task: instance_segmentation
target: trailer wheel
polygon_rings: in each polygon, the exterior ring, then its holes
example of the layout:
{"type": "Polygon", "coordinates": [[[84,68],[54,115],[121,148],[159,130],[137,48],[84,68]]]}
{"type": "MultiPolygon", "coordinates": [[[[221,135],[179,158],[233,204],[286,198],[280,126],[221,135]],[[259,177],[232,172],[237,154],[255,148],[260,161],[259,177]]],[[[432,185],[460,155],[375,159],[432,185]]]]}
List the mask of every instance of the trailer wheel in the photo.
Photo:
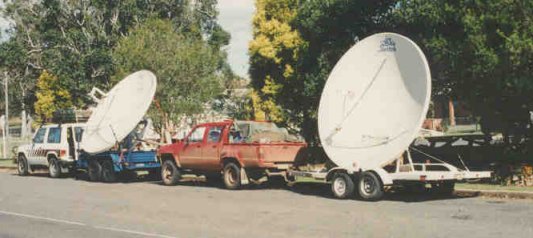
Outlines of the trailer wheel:
{"type": "Polygon", "coordinates": [[[96,182],[101,180],[102,171],[102,167],[100,163],[95,159],[89,159],[88,164],[88,176],[90,181],[96,182]]]}
{"type": "Polygon", "coordinates": [[[331,187],[334,197],[340,199],[345,199],[349,197],[353,194],[355,186],[353,181],[351,177],[347,174],[343,172],[339,172],[334,175],[334,176],[332,180],[331,187]]]}
{"type": "Polygon", "coordinates": [[[50,177],[55,178],[59,178],[61,175],[61,167],[60,163],[58,159],[54,157],[53,157],[49,159],[49,173],[50,177]]]}
{"type": "Polygon", "coordinates": [[[431,192],[436,194],[441,195],[448,196],[453,194],[455,183],[455,181],[442,181],[440,182],[431,184],[431,192]]]}
{"type": "Polygon", "coordinates": [[[117,181],[117,175],[115,171],[114,170],[114,166],[112,160],[108,159],[107,159],[105,160],[104,160],[101,166],[102,181],[108,183],[112,183],[117,181]]]}
{"type": "Polygon", "coordinates": [[[228,189],[233,190],[239,189],[241,186],[241,181],[240,168],[233,162],[229,162],[224,166],[223,171],[223,175],[225,187],[228,189]]]}
{"type": "Polygon", "coordinates": [[[27,176],[29,172],[29,168],[26,157],[22,154],[21,153],[18,157],[17,162],[17,168],[19,176],[27,176]]]}
{"type": "Polygon", "coordinates": [[[161,172],[161,176],[162,180],[165,185],[174,185],[178,183],[181,178],[181,174],[179,170],[173,161],[169,160],[165,160],[162,166],[161,172]]]}
{"type": "Polygon", "coordinates": [[[360,197],[364,200],[370,201],[374,201],[378,200],[382,198],[384,194],[383,186],[381,181],[374,173],[370,172],[363,172],[360,176],[358,184],[358,192],[360,197]]]}

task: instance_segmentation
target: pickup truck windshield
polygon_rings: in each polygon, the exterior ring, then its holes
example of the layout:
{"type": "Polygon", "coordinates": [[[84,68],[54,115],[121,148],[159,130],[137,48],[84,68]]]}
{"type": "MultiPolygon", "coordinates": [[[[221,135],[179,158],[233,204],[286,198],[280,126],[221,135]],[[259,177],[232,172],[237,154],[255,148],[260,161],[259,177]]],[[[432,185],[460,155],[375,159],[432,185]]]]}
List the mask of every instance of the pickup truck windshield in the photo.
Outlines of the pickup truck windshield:
{"type": "Polygon", "coordinates": [[[261,143],[290,142],[302,142],[302,139],[288,133],[287,129],[277,127],[274,123],[270,122],[241,121],[236,121],[233,126],[230,133],[230,142],[235,143],[250,143],[257,142],[261,143]]]}

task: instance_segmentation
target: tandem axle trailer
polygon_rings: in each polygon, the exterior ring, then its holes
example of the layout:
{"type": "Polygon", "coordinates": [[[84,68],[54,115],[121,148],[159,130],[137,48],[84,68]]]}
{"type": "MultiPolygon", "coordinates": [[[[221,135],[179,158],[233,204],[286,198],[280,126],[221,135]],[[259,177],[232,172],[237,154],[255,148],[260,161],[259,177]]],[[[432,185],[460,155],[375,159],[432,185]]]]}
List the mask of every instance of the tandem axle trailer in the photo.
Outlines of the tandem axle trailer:
{"type": "Polygon", "coordinates": [[[424,187],[428,183],[431,187],[431,191],[439,194],[448,195],[453,192],[455,183],[460,181],[477,180],[491,177],[491,171],[470,171],[466,166],[462,169],[456,167],[437,158],[419,151],[430,159],[424,163],[414,163],[409,151],[407,150],[405,158],[403,156],[384,166],[364,171],[360,170],[352,170],[340,167],[334,167],[330,169],[324,169],[317,171],[312,171],[293,169],[288,169],[287,174],[288,178],[294,182],[301,180],[305,181],[311,179],[321,182],[330,184],[333,195],[337,198],[343,199],[350,197],[357,191],[357,195],[364,200],[376,201],[382,198],[386,189],[390,187],[424,187]]]}

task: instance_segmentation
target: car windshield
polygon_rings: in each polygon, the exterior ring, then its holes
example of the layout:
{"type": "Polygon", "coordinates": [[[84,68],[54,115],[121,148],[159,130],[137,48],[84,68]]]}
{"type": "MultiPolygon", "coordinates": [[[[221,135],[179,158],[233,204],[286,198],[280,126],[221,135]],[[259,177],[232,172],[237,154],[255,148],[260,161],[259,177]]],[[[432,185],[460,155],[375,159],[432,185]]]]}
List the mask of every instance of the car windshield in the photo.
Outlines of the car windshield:
{"type": "Polygon", "coordinates": [[[302,142],[303,140],[299,137],[289,134],[286,128],[281,128],[277,127],[273,122],[242,121],[236,121],[233,126],[232,130],[230,133],[230,141],[235,143],[238,142],[250,143],[255,142],[265,143],[284,142],[290,141],[291,142],[302,142]]]}

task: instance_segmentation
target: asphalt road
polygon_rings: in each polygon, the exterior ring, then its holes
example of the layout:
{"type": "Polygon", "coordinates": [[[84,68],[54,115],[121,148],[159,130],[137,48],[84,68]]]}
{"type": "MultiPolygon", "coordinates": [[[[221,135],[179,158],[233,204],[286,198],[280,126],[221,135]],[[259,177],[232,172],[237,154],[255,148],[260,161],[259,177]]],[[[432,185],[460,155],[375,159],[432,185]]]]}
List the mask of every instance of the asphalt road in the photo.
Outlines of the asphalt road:
{"type": "Polygon", "coordinates": [[[355,200],[338,200],[330,198],[328,187],[316,184],[306,184],[288,188],[263,187],[231,192],[202,182],[191,182],[168,188],[155,181],[141,181],[110,184],[94,183],[70,178],[52,179],[45,176],[22,177],[4,172],[0,174],[0,237],[175,237],[391,237],[533,237],[533,202],[529,200],[500,200],[475,197],[458,197],[438,198],[419,195],[393,194],[378,202],[366,202],[355,200]]]}

